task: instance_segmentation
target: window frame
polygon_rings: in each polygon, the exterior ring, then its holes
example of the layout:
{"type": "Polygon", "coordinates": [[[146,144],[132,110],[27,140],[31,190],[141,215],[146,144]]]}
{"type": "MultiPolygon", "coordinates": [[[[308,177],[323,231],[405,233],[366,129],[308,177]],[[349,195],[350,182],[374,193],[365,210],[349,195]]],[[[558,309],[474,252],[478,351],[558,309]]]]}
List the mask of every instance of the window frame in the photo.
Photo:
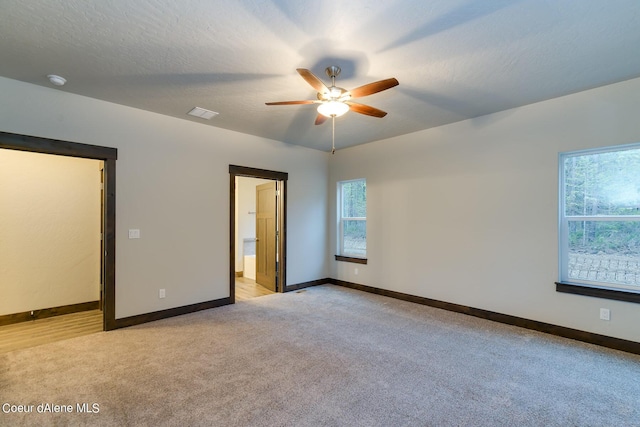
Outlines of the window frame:
{"type": "Polygon", "coordinates": [[[344,229],[343,225],[344,221],[365,221],[365,231],[366,228],[367,217],[343,217],[344,208],[343,210],[344,203],[343,186],[346,184],[361,181],[365,183],[365,192],[366,190],[366,178],[359,178],[355,179],[343,180],[337,182],[337,252],[334,258],[338,261],[351,262],[363,264],[367,264],[367,256],[366,239],[365,242],[365,256],[349,253],[345,253],[344,246],[344,229]]]}
{"type": "Polygon", "coordinates": [[[608,222],[615,221],[636,222],[640,221],[640,215],[566,215],[566,207],[565,162],[567,158],[615,152],[640,149],[640,143],[629,144],[559,153],[558,168],[559,197],[558,210],[558,272],[559,280],[556,284],[556,291],[595,297],[640,303],[640,288],[635,288],[631,285],[618,284],[582,279],[569,278],[569,221],[581,221],[608,222]]]}

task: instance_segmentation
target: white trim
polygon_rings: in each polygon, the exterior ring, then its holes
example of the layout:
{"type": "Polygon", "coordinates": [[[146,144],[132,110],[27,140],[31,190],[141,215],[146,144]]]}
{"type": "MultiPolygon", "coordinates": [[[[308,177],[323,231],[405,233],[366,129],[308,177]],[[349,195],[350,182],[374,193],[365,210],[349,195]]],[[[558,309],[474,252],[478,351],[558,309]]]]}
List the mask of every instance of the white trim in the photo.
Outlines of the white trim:
{"type": "Polygon", "coordinates": [[[606,147],[586,149],[582,150],[566,152],[559,152],[560,159],[583,156],[589,154],[596,154],[637,149],[640,149],[640,142],[635,143],[625,144],[606,147]]]}

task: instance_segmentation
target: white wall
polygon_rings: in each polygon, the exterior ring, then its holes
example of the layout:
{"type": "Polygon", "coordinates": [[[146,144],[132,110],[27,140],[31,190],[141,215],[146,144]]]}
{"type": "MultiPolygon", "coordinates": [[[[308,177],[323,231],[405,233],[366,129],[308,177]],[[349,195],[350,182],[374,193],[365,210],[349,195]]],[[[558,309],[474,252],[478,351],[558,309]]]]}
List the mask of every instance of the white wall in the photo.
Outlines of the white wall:
{"type": "Polygon", "coordinates": [[[236,256],[235,269],[238,273],[244,271],[243,246],[243,240],[246,238],[256,238],[256,186],[271,182],[271,180],[243,177],[237,177],[236,194],[236,206],[237,210],[236,223],[237,227],[236,236],[236,256]]]}
{"type": "MultiPolygon", "coordinates": [[[[367,178],[368,243],[368,266],[332,261],[332,277],[376,287],[469,306],[629,340],[640,341],[640,305],[631,303],[558,293],[553,282],[558,280],[558,152],[640,142],[640,78],[617,84],[421,132],[338,151],[330,163],[330,213],[335,216],[336,181],[357,178],[367,178]],[[599,320],[599,307],[611,308],[611,322],[599,320]]],[[[335,221],[331,221],[330,255],[336,252],[335,221]]]]}
{"type": "Polygon", "coordinates": [[[100,300],[100,173],[101,161],[40,154],[0,149],[0,295],[0,315],[10,314],[100,300]]]}
{"type": "Polygon", "coordinates": [[[116,319],[230,296],[228,271],[229,261],[229,164],[288,172],[288,237],[287,284],[294,284],[323,278],[328,276],[326,232],[328,154],[282,143],[70,94],[58,89],[41,87],[0,77],[0,130],[9,132],[117,148],[116,247],[116,319]],[[141,240],[129,240],[127,231],[130,227],[141,229],[141,240]],[[159,288],[166,288],[166,299],[158,299],[159,288]]]}

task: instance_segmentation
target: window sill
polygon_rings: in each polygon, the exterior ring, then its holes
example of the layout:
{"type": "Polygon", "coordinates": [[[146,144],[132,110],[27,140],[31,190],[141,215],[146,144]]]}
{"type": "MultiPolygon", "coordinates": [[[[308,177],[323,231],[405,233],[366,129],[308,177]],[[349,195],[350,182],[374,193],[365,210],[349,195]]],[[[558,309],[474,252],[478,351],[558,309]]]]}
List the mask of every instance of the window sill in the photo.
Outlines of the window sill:
{"type": "Polygon", "coordinates": [[[350,257],[349,256],[335,255],[335,260],[338,261],[349,262],[361,264],[367,264],[368,259],[364,258],[350,257]]]}
{"type": "Polygon", "coordinates": [[[640,303],[640,292],[635,292],[630,290],[626,291],[615,289],[585,285],[574,284],[563,282],[556,282],[556,291],[559,292],[568,293],[586,296],[623,301],[628,302],[640,303]]]}

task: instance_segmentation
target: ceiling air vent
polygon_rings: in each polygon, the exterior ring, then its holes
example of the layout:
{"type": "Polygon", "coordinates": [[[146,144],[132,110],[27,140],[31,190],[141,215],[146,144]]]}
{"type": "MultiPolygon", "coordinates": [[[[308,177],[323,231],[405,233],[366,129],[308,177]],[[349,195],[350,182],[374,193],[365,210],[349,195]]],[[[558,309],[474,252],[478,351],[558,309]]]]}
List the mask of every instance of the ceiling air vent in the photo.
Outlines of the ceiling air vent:
{"type": "Polygon", "coordinates": [[[219,113],[212,111],[199,107],[195,107],[187,113],[189,114],[189,115],[201,118],[206,120],[210,120],[212,118],[218,115],[219,113]]]}

